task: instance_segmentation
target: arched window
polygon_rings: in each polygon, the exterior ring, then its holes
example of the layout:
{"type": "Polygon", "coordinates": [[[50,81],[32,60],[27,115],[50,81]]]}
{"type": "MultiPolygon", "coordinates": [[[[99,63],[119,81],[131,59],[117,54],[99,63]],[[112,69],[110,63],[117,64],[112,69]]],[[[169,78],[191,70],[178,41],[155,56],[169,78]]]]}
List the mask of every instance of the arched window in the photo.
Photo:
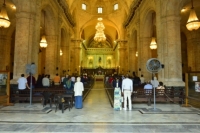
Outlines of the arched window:
{"type": "Polygon", "coordinates": [[[85,10],[87,9],[87,5],[83,3],[82,5],[82,9],[85,10]]]}
{"type": "Polygon", "coordinates": [[[118,4],[116,4],[118,3],[114,4],[114,10],[118,10],[118,4]]]}

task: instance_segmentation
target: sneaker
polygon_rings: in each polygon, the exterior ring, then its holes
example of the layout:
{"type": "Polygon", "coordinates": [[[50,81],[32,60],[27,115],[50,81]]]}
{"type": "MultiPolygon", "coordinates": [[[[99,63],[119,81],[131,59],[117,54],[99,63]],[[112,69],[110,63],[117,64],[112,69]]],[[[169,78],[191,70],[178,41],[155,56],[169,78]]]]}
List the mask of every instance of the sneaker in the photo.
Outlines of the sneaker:
{"type": "Polygon", "coordinates": [[[128,110],[125,108],[123,108],[123,110],[128,110]]]}

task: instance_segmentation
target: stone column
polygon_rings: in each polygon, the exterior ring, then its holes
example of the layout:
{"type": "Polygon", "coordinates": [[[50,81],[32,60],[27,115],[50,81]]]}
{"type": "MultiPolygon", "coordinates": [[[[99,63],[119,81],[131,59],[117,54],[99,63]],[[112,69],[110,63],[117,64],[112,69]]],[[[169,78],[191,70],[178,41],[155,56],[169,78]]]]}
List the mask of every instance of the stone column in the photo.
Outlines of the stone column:
{"type": "Polygon", "coordinates": [[[7,70],[10,71],[10,50],[11,42],[11,38],[4,35],[0,35],[0,70],[5,70],[3,71],[7,70]]]}
{"type": "Polygon", "coordinates": [[[37,29],[39,30],[38,24],[35,24],[36,20],[36,15],[33,11],[32,13],[32,10],[36,10],[30,7],[39,7],[39,5],[37,5],[41,2],[35,1],[28,1],[18,0],[20,1],[16,1],[17,10],[16,17],[16,30],[15,41],[14,68],[13,78],[14,78],[13,82],[14,82],[19,78],[21,74],[26,72],[26,66],[27,64],[31,64],[32,62],[37,63],[34,61],[36,61],[38,54],[36,54],[38,49],[35,47],[34,47],[38,41],[36,36],[39,36],[37,31],[35,30],[37,29]],[[33,56],[34,54],[34,58],[33,56]]]}
{"type": "MultiPolygon", "coordinates": [[[[164,54],[163,58],[164,68],[164,84],[168,86],[184,86],[184,82],[182,80],[182,67],[181,54],[181,50],[180,31],[180,17],[178,16],[172,15],[170,16],[166,16],[162,21],[163,25],[165,25],[162,36],[163,40],[164,40],[163,47],[164,50],[162,54],[164,54]]],[[[160,28],[162,28],[161,26],[160,28]]]]}
{"type": "Polygon", "coordinates": [[[188,36],[187,43],[187,50],[188,62],[188,66],[189,70],[193,71],[197,71],[200,70],[200,61],[198,57],[200,57],[200,42],[199,33],[196,31],[192,31],[186,36],[188,36]]]}
{"type": "MultiPolygon", "coordinates": [[[[151,37],[141,37],[140,40],[140,47],[139,52],[138,59],[140,63],[139,69],[140,68],[141,68],[141,72],[140,74],[143,74],[145,79],[145,80],[149,81],[147,80],[151,80],[152,75],[151,73],[147,71],[146,66],[147,61],[151,58],[151,50],[149,46],[151,41],[151,37]]],[[[141,75],[137,75],[139,76],[141,75]]]]}
{"type": "Polygon", "coordinates": [[[68,32],[65,36],[67,37],[61,39],[62,41],[61,40],[62,45],[61,45],[63,52],[62,50],[63,53],[62,58],[62,62],[61,66],[62,64],[62,69],[67,71],[66,72],[65,74],[69,74],[68,70],[70,69],[69,65],[70,67],[70,47],[69,49],[70,43],[70,37],[68,36],[70,36],[68,32]]]}
{"type": "Polygon", "coordinates": [[[78,39],[74,39],[72,40],[72,44],[73,46],[71,48],[71,56],[72,60],[71,61],[71,65],[70,67],[72,71],[72,73],[75,73],[80,74],[81,58],[80,60],[81,56],[81,46],[82,40],[78,39]]]}
{"type": "Polygon", "coordinates": [[[46,55],[45,59],[46,57],[45,62],[46,60],[45,65],[45,72],[46,74],[50,74],[52,79],[52,77],[54,77],[57,72],[56,68],[58,67],[57,64],[57,55],[59,55],[57,48],[57,45],[56,45],[58,42],[58,36],[48,35],[50,36],[46,36],[47,41],[48,45],[46,49],[46,55]]]}
{"type": "Polygon", "coordinates": [[[119,58],[118,60],[119,62],[119,67],[120,65],[119,70],[119,74],[126,74],[127,66],[127,62],[126,61],[128,58],[128,53],[127,56],[125,52],[127,48],[126,43],[128,42],[124,40],[119,40],[118,43],[118,50],[119,56],[118,54],[119,58]]]}

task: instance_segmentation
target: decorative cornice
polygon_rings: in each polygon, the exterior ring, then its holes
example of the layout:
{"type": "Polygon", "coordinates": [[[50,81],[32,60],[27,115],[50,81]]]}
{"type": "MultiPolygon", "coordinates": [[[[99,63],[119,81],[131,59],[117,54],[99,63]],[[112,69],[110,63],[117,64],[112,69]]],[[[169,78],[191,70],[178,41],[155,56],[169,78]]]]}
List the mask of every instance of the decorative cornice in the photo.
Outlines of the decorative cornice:
{"type": "Polygon", "coordinates": [[[67,19],[73,28],[75,26],[75,22],[72,18],[72,16],[69,10],[69,7],[66,1],[67,0],[57,0],[58,3],[63,10],[67,19]]]}
{"type": "Polygon", "coordinates": [[[124,23],[124,27],[126,28],[130,23],[133,18],[133,17],[135,14],[135,12],[140,5],[142,1],[143,0],[137,0],[133,3],[132,4],[130,8],[129,14],[127,18],[124,23]]]}

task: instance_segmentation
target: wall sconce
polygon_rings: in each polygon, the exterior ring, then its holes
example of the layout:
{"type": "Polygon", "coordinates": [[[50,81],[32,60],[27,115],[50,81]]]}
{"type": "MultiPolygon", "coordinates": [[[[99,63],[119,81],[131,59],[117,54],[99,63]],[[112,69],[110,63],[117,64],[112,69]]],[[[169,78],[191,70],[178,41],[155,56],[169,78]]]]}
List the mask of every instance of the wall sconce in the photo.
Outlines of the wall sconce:
{"type": "Polygon", "coordinates": [[[191,0],[191,3],[192,5],[190,13],[186,26],[189,31],[196,30],[200,27],[200,21],[198,19],[193,6],[193,0],[191,0]]]}
{"type": "Polygon", "coordinates": [[[9,27],[11,23],[10,22],[7,14],[5,0],[4,1],[3,5],[0,11],[0,27],[8,28],[9,27]]]}

